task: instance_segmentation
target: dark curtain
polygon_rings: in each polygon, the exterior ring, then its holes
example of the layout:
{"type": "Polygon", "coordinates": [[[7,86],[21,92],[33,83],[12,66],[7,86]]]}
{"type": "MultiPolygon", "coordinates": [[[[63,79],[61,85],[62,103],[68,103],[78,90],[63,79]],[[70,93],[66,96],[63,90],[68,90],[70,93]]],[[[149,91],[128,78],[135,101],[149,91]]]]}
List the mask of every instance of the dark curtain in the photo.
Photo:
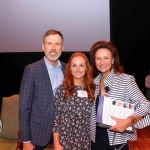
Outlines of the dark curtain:
{"type": "Polygon", "coordinates": [[[146,87],[145,89],[145,76],[148,75],[148,71],[150,68],[150,1],[148,0],[110,0],[110,20],[111,40],[116,46],[119,51],[122,65],[124,65],[126,73],[134,75],[134,76],[139,87],[145,96],[146,87]]]}

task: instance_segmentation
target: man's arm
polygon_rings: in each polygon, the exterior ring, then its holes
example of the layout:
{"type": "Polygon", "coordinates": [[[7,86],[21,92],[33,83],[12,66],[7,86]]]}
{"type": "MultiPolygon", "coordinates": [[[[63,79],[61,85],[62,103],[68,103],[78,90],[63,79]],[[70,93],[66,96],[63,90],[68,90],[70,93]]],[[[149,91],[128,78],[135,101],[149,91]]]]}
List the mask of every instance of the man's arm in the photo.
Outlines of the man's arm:
{"type": "Polygon", "coordinates": [[[19,120],[20,134],[20,138],[22,142],[31,141],[30,136],[30,129],[29,129],[31,108],[32,104],[33,90],[33,73],[31,69],[27,66],[28,67],[25,67],[24,73],[22,78],[20,90],[19,97],[19,120]]]}
{"type": "Polygon", "coordinates": [[[23,150],[34,150],[35,146],[30,142],[28,143],[23,143],[23,150]]]}

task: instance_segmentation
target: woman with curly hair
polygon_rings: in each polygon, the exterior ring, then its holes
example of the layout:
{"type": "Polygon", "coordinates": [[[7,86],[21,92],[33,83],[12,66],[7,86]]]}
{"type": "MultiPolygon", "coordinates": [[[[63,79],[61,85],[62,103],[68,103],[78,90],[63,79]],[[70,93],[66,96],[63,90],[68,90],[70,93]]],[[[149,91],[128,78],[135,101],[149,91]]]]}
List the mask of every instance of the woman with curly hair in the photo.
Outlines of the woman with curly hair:
{"type": "Polygon", "coordinates": [[[94,95],[95,87],[92,74],[93,74],[92,68],[86,55],[80,52],[75,52],[77,53],[72,54],[67,64],[65,71],[65,78],[62,85],[60,85],[56,92],[55,99],[55,104],[56,108],[55,115],[53,130],[54,144],[54,150],[90,150],[91,141],[90,138],[90,118],[92,110],[93,103],[95,99],[94,95]]]}

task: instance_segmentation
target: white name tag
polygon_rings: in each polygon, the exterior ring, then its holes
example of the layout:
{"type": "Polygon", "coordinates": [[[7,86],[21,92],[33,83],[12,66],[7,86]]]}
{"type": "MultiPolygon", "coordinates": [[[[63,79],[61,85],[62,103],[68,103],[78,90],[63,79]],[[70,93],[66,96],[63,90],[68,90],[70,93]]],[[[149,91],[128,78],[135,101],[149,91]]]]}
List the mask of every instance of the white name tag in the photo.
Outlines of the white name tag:
{"type": "Polygon", "coordinates": [[[82,90],[78,90],[77,93],[78,93],[78,97],[88,97],[88,95],[86,91],[82,90]]]}

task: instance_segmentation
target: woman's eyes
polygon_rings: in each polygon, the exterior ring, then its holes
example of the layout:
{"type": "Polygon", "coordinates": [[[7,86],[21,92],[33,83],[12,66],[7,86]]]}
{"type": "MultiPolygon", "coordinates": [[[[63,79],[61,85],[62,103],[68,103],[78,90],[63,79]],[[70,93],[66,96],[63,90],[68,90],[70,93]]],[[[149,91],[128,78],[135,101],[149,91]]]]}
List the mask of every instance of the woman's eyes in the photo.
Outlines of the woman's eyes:
{"type": "MultiPolygon", "coordinates": [[[[102,58],[98,57],[98,58],[95,59],[97,60],[102,60],[102,58]]],[[[110,58],[106,57],[104,59],[103,57],[103,60],[108,59],[110,58]]]]}
{"type": "MultiPolygon", "coordinates": [[[[79,67],[84,67],[85,65],[84,64],[80,64],[79,67]]],[[[79,66],[75,64],[71,66],[76,67],[79,66]]]]}

